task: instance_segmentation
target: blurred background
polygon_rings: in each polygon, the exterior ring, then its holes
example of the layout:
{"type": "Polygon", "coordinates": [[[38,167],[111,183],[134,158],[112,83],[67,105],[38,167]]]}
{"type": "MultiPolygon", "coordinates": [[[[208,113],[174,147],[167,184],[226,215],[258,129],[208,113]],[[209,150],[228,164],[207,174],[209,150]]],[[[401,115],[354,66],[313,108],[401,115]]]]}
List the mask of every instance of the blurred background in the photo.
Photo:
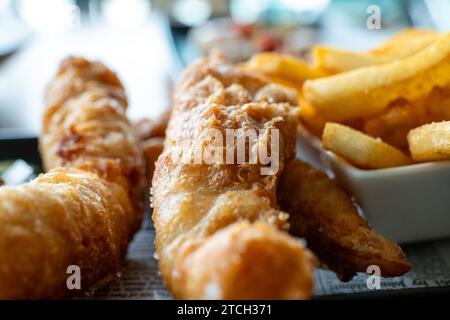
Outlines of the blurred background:
{"type": "Polygon", "coordinates": [[[279,51],[307,58],[310,46],[315,43],[322,43],[348,49],[363,50],[374,46],[396,32],[410,26],[429,28],[445,31],[450,29],[450,0],[234,0],[39,0],[0,0],[0,136],[23,135],[37,135],[40,129],[41,116],[45,85],[56,71],[59,61],[68,54],[80,55],[101,60],[117,72],[127,88],[130,103],[129,116],[135,120],[145,117],[156,117],[169,106],[171,89],[178,75],[186,64],[215,48],[220,49],[232,61],[241,61],[260,51],[279,51]],[[373,12],[373,4],[380,9],[381,21],[379,28],[368,28],[366,22],[373,12]]]}

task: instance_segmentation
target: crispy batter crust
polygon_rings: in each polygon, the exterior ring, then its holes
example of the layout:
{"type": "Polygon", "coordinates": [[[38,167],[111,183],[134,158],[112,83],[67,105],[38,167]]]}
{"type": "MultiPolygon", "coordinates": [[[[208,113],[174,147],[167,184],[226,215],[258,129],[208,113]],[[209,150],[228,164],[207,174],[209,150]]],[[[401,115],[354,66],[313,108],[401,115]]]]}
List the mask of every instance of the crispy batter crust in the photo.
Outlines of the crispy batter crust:
{"type": "Polygon", "coordinates": [[[289,237],[277,229],[287,229],[286,221],[289,216],[276,207],[276,186],[285,162],[294,157],[296,126],[295,109],[287,103],[267,99],[267,90],[260,100],[256,100],[259,90],[269,84],[265,79],[231,65],[219,57],[211,57],[195,64],[186,71],[175,92],[173,111],[166,134],[164,151],[157,161],[153,182],[153,219],[157,234],[156,245],[160,261],[160,269],[165,282],[176,298],[203,298],[228,299],[255,298],[282,298],[301,299],[311,296],[313,284],[313,257],[300,242],[289,237]],[[196,144],[201,143],[201,132],[205,129],[214,128],[223,132],[227,129],[249,128],[253,129],[271,128],[280,130],[280,166],[276,174],[265,176],[260,174],[261,165],[241,164],[188,164],[178,161],[182,155],[191,153],[196,144]],[[241,220],[262,222],[256,224],[236,222],[241,220]]]}
{"type": "Polygon", "coordinates": [[[366,272],[369,265],[378,265],[383,276],[389,277],[402,275],[410,270],[411,266],[401,248],[396,244],[386,239],[372,230],[364,219],[360,217],[350,197],[332,180],[324,173],[299,160],[294,159],[287,165],[280,182],[278,201],[282,208],[290,213],[291,234],[306,238],[308,246],[329,268],[336,272],[341,279],[350,280],[358,272],[366,272]]]}
{"type": "Polygon", "coordinates": [[[81,268],[81,291],[85,292],[117,277],[128,244],[140,224],[143,215],[145,171],[142,149],[125,114],[127,104],[123,88],[116,75],[103,65],[80,58],[68,58],[62,62],[59,72],[47,89],[43,131],[40,141],[40,152],[46,169],[51,170],[30,183],[15,187],[0,187],[0,298],[24,299],[61,298],[80,294],[79,290],[67,290],[66,281],[70,275],[66,271],[71,264],[81,268]]]}
{"type": "Polygon", "coordinates": [[[138,229],[144,208],[145,176],[145,166],[142,148],[133,128],[126,115],[127,101],[123,87],[116,75],[103,64],[76,57],[69,57],[63,61],[56,76],[49,84],[46,91],[46,105],[42,133],[40,139],[40,151],[45,169],[49,170],[56,167],[74,167],[93,172],[109,181],[115,182],[121,185],[128,191],[133,205],[136,211],[136,227],[138,229]]]}
{"type": "Polygon", "coordinates": [[[81,272],[81,288],[84,292],[103,279],[115,278],[120,269],[121,261],[125,254],[128,242],[132,236],[133,222],[133,210],[126,192],[121,186],[106,181],[93,174],[77,169],[58,168],[42,175],[32,182],[16,187],[0,187],[0,299],[37,299],[62,298],[81,293],[79,290],[68,291],[66,281],[70,275],[66,271],[70,265],[79,265],[81,272]]]}

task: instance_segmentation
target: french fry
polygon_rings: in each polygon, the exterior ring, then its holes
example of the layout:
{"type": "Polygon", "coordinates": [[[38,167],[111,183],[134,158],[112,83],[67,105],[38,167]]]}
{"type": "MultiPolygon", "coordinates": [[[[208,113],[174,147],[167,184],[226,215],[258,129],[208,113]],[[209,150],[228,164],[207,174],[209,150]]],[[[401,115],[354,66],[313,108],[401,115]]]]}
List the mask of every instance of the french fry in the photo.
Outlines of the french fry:
{"type": "Polygon", "coordinates": [[[300,120],[309,131],[316,136],[319,137],[322,135],[323,130],[326,123],[326,119],[325,119],[319,114],[317,112],[314,108],[312,108],[310,104],[300,96],[298,104],[300,108],[299,109],[299,114],[300,120]]]}
{"type": "Polygon", "coordinates": [[[426,109],[427,115],[429,119],[427,119],[427,123],[444,121],[450,120],[450,88],[440,88],[438,87],[433,89],[433,91],[422,101],[420,101],[426,109]]]}
{"type": "Polygon", "coordinates": [[[405,101],[399,101],[392,104],[386,109],[376,116],[369,119],[365,120],[362,127],[364,132],[368,135],[381,138],[385,142],[394,146],[402,150],[408,150],[408,145],[406,136],[410,130],[428,122],[430,117],[427,114],[426,105],[423,103],[409,103],[405,101]]]}
{"type": "Polygon", "coordinates": [[[414,160],[421,162],[427,161],[450,160],[450,121],[442,121],[444,122],[433,123],[424,125],[410,131],[407,136],[411,155],[414,160]]]}
{"type": "Polygon", "coordinates": [[[305,62],[292,56],[275,53],[261,53],[253,56],[243,67],[248,70],[260,72],[268,76],[275,82],[292,87],[299,88],[305,80],[318,78],[326,74],[312,68],[305,62]]]}
{"type": "Polygon", "coordinates": [[[319,69],[326,70],[331,73],[338,73],[373,65],[376,65],[392,61],[391,57],[387,56],[377,56],[364,52],[355,52],[344,50],[336,49],[324,46],[315,46],[312,51],[314,66],[319,69]]]}
{"type": "Polygon", "coordinates": [[[317,46],[313,48],[312,53],[315,68],[325,70],[331,73],[336,73],[348,71],[358,68],[386,63],[412,56],[431,44],[438,39],[439,33],[431,30],[417,29],[410,28],[403,31],[390,38],[390,39],[378,48],[365,52],[355,52],[336,49],[324,46],[317,46]]]}
{"type": "Polygon", "coordinates": [[[450,83],[450,58],[450,33],[441,37],[431,45],[413,56],[402,60],[381,65],[362,68],[325,78],[305,81],[303,88],[304,96],[318,112],[331,121],[343,121],[372,116],[388,107],[391,102],[400,99],[411,101],[427,96],[435,87],[448,87],[450,83]]]}
{"type": "Polygon", "coordinates": [[[437,40],[443,35],[433,30],[412,28],[407,28],[392,37],[379,47],[369,51],[369,53],[375,56],[388,56],[399,59],[401,58],[405,58],[417,53],[437,40]]]}
{"type": "Polygon", "coordinates": [[[325,126],[322,138],[324,148],[331,151],[344,158],[351,163],[359,167],[367,169],[377,169],[407,165],[412,163],[408,156],[398,149],[390,145],[385,143],[379,139],[371,137],[350,127],[335,123],[328,122],[325,126]]]}
{"type": "Polygon", "coordinates": [[[446,121],[450,121],[450,88],[443,88],[435,87],[430,94],[425,97],[412,102],[408,102],[404,100],[400,100],[390,104],[390,106],[375,116],[363,120],[361,127],[362,131],[372,136],[379,137],[385,142],[390,144],[402,150],[408,150],[408,146],[407,135],[409,131],[413,129],[428,123],[446,121]]]}

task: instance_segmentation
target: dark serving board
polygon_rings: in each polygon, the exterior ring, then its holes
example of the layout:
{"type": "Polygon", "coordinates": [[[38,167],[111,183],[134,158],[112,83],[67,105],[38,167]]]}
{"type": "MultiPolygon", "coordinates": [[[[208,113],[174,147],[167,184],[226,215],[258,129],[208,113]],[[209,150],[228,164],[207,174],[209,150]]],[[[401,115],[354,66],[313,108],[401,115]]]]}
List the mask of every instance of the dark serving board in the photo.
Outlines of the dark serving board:
{"type": "Polygon", "coordinates": [[[38,150],[38,141],[37,137],[31,136],[16,136],[13,134],[3,134],[0,137],[0,160],[10,160],[21,159],[31,164],[36,165],[40,165],[41,161],[38,150]]]}

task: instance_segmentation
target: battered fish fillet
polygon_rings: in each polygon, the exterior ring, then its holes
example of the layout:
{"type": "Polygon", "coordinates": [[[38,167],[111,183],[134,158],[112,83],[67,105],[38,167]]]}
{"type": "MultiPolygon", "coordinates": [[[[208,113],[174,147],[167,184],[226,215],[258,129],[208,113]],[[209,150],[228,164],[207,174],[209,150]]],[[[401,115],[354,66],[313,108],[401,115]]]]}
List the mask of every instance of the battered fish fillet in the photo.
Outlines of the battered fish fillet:
{"type": "Polygon", "coordinates": [[[126,115],[127,101],[124,89],[116,74],[100,63],[76,57],[69,57],[63,61],[57,74],[47,87],[45,98],[46,102],[42,132],[39,143],[41,157],[46,170],[57,167],[74,167],[95,173],[100,177],[122,185],[129,193],[131,201],[136,211],[135,222],[136,229],[140,226],[145,200],[145,165],[142,147],[133,127],[126,115]]]}
{"type": "Polygon", "coordinates": [[[134,228],[134,212],[125,189],[114,183],[108,182],[91,173],[76,169],[59,168],[42,175],[30,183],[15,187],[0,186],[0,299],[45,299],[64,298],[80,293],[80,289],[69,291],[66,282],[71,274],[66,272],[69,266],[76,265],[80,267],[81,275],[81,288],[84,293],[116,278],[134,228]]]}
{"type": "Polygon", "coordinates": [[[363,218],[359,216],[357,210],[348,195],[332,180],[324,173],[299,160],[294,159],[287,165],[280,182],[278,200],[282,209],[290,213],[291,234],[306,238],[308,246],[317,256],[323,262],[343,280],[350,280],[358,272],[366,272],[369,265],[376,265],[380,267],[382,275],[386,277],[399,276],[409,271],[411,266],[401,248],[396,244],[384,238],[371,229],[363,218]]]}
{"type": "MultiPolygon", "coordinates": [[[[296,109],[289,104],[281,87],[273,88],[265,78],[246,72],[228,63],[218,56],[212,56],[193,65],[186,71],[174,94],[173,111],[166,134],[164,150],[157,162],[153,182],[153,219],[156,232],[156,245],[162,277],[175,298],[190,299],[302,299],[310,297],[313,287],[313,270],[316,261],[302,243],[280,230],[287,230],[288,214],[278,209],[276,202],[276,187],[285,163],[294,157],[297,118],[296,109]],[[213,143],[204,140],[204,130],[214,128],[225,134],[225,129],[279,129],[279,166],[274,175],[261,175],[260,170],[265,165],[246,162],[241,164],[203,163],[195,164],[179,160],[192,154],[197,146],[209,147],[213,143]]],[[[267,145],[269,140],[260,136],[258,143],[267,145]]]]}
{"type": "Polygon", "coordinates": [[[143,153],[138,140],[125,114],[127,104],[123,88],[116,75],[103,65],[80,58],[68,58],[62,62],[59,72],[47,89],[43,131],[40,141],[40,151],[46,170],[58,167],[40,176],[33,182],[16,187],[0,187],[0,299],[34,299],[70,297],[103,285],[117,277],[128,244],[141,222],[143,214],[145,171],[143,153]],[[70,265],[80,266],[81,275],[81,290],[69,290],[65,282],[70,275],[66,271],[70,265]]]}

